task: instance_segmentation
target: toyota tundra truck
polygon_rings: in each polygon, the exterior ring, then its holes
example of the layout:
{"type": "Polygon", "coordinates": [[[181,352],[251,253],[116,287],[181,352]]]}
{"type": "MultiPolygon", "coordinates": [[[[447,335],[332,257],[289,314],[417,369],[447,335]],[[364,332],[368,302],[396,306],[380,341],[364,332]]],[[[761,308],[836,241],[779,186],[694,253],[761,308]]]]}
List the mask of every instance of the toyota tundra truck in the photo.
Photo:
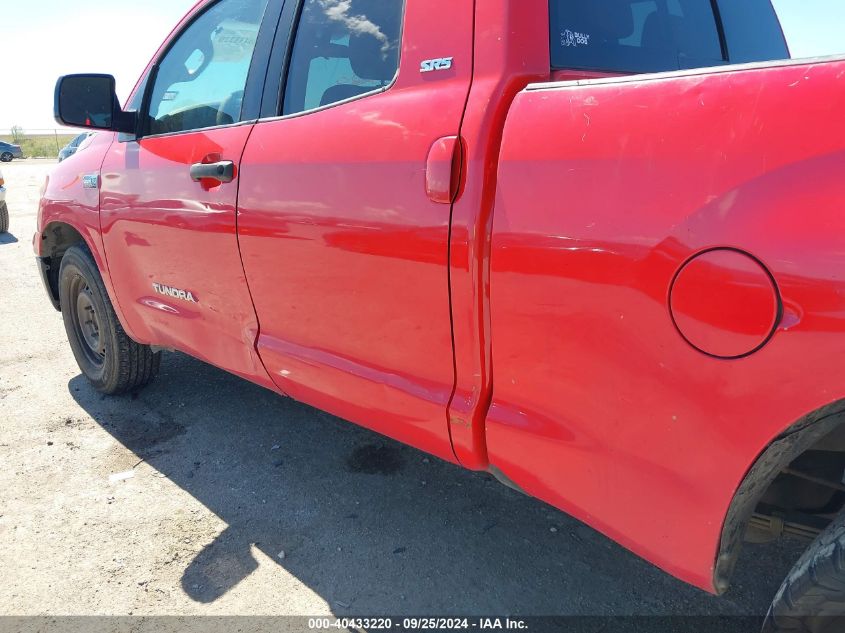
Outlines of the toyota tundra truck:
{"type": "Polygon", "coordinates": [[[60,312],[81,372],[105,395],[137,390],[155,378],[163,350],[178,350],[258,384],[503,482],[575,516],[674,576],[711,593],[727,592],[742,543],[790,536],[807,540],[807,550],[776,594],[765,625],[770,630],[839,631],[845,607],[845,227],[845,58],[792,60],[770,0],[201,0],[168,37],[122,106],[111,75],[66,75],[56,84],[56,118],[65,125],[100,131],[85,152],[55,168],[44,186],[34,245],[49,300],[60,312]]]}

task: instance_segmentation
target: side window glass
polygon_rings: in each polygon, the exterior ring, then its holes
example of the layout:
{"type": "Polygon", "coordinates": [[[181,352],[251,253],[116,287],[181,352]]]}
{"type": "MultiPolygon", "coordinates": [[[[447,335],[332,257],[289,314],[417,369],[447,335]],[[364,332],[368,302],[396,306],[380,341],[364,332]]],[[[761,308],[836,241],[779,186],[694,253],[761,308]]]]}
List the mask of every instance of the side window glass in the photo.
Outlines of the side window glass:
{"type": "Polygon", "coordinates": [[[287,115],[317,108],[379,90],[392,82],[398,70],[404,5],[404,0],[305,0],[295,40],[286,87],[283,114],[287,115]]]}
{"type": "Polygon", "coordinates": [[[174,133],[240,122],[243,95],[262,18],[268,0],[222,0],[198,17],[181,35],[160,61],[150,101],[148,122],[150,134],[174,133]]]}
{"type": "Polygon", "coordinates": [[[131,98],[124,107],[125,110],[130,111],[138,112],[141,110],[145,93],[149,78],[149,73],[146,71],[142,78],[138,83],[137,88],[131,98]]]}
{"type": "Polygon", "coordinates": [[[605,0],[601,2],[583,2],[575,0],[550,0],[552,67],[556,69],[582,69],[624,72],[653,72],[710,66],[724,63],[721,37],[711,0],[605,0]]]}
{"type": "Polygon", "coordinates": [[[790,55],[778,17],[770,0],[720,0],[719,9],[725,33],[726,41],[731,63],[741,63],[785,59],[789,59],[790,55]]]}

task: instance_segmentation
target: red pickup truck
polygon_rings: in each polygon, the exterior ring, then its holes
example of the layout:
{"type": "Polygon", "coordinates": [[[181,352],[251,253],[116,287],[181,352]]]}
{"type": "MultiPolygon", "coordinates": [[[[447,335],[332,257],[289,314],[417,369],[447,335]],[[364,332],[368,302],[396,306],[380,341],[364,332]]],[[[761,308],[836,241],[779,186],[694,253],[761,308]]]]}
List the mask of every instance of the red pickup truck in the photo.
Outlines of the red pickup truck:
{"type": "Polygon", "coordinates": [[[813,541],[775,599],[766,625],[773,630],[826,630],[845,607],[845,406],[845,60],[792,61],[770,0],[203,0],[177,25],[121,108],[110,75],[73,75],[58,80],[55,113],[61,123],[100,131],[89,148],[56,167],[45,186],[34,244],[49,297],[62,316],[79,367],[99,391],[112,394],[140,388],[154,378],[164,349],[177,349],[259,384],[504,482],[574,515],[675,576],[712,593],[726,592],[742,541],[792,535],[813,541]]]}

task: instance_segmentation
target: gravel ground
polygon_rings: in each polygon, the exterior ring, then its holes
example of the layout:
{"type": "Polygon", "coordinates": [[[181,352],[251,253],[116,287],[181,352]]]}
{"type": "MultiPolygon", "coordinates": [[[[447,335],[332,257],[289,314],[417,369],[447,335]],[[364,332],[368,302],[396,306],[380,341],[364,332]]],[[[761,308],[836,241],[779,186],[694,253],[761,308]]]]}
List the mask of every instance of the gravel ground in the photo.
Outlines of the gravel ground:
{"type": "Polygon", "coordinates": [[[4,165],[12,232],[0,237],[0,462],[0,615],[255,614],[339,615],[412,614],[617,615],[762,614],[798,551],[792,543],[746,547],[733,590],[723,598],[712,597],[671,578],[570,517],[496,483],[486,475],[470,473],[248,383],[181,354],[166,354],[158,381],[136,396],[105,398],[94,392],[80,375],[66,341],[60,315],[51,309],[38,278],[31,246],[39,188],[51,165],[48,161],[21,161],[4,165]]]}

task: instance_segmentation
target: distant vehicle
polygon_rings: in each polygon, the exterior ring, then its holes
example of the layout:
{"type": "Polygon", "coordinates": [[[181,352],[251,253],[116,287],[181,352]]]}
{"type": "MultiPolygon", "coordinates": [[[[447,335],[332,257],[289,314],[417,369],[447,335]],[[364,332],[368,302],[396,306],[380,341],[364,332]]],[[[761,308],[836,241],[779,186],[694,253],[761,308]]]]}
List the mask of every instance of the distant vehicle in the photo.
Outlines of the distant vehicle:
{"type": "Polygon", "coordinates": [[[0,162],[11,162],[14,158],[23,159],[23,153],[21,147],[17,145],[0,141],[0,162]]]}
{"type": "Polygon", "coordinates": [[[58,152],[58,161],[61,162],[77,152],[84,141],[93,134],[89,132],[87,132],[77,136],[58,152]]]}
{"type": "Polygon", "coordinates": [[[9,218],[7,206],[5,200],[6,191],[4,185],[4,180],[1,171],[0,174],[0,234],[7,232],[9,227],[9,218]]]}

